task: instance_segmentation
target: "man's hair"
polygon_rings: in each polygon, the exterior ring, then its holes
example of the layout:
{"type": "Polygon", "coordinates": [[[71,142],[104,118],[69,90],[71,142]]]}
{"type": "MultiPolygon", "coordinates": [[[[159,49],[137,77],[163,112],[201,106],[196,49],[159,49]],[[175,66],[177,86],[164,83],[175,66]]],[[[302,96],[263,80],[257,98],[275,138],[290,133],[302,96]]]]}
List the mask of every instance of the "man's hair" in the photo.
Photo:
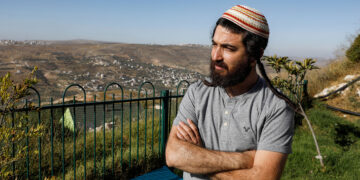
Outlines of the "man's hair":
{"type": "Polygon", "coordinates": [[[262,64],[260,59],[261,59],[263,52],[265,49],[268,43],[268,39],[265,38],[250,32],[244,29],[227,19],[223,18],[219,18],[212,32],[212,37],[213,39],[217,26],[220,26],[219,25],[229,30],[234,33],[238,34],[242,34],[242,42],[245,47],[245,50],[248,57],[250,61],[256,61],[260,72],[262,77],[264,78],[268,86],[275,95],[284,100],[296,111],[297,110],[297,106],[286,96],[280,92],[272,85],[270,80],[267,75],[263,64],[262,64]]]}

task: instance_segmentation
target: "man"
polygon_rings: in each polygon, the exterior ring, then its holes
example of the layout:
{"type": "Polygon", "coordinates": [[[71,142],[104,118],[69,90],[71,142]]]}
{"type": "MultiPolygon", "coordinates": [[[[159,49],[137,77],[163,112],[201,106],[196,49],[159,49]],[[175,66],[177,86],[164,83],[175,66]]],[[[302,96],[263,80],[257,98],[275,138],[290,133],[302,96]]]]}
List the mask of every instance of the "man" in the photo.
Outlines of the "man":
{"type": "Polygon", "coordinates": [[[271,86],[260,60],[267,45],[269,33],[267,22],[264,16],[258,11],[252,8],[238,5],[225,12],[217,22],[213,32],[210,70],[211,70],[210,80],[198,81],[190,86],[182,101],[169,136],[166,149],[166,161],[168,166],[184,170],[183,179],[279,179],[287,158],[287,154],[291,153],[291,146],[294,122],[294,112],[285,101],[292,105],[288,99],[271,86]],[[264,79],[258,76],[256,69],[256,63],[258,65],[264,79]]]}

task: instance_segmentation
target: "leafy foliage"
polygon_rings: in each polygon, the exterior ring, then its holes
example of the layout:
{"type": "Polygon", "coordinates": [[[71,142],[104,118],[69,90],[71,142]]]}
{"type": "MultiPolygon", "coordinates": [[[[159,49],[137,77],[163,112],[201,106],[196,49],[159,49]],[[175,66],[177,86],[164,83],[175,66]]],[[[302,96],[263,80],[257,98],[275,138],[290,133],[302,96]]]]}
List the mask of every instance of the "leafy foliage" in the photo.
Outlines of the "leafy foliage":
{"type": "Polygon", "coordinates": [[[295,103],[299,103],[300,102],[302,98],[298,95],[300,84],[301,86],[304,79],[306,74],[309,70],[318,69],[318,67],[314,65],[317,61],[311,58],[307,58],[302,61],[297,61],[291,60],[287,57],[279,57],[276,55],[272,56],[265,56],[262,60],[267,62],[268,66],[271,66],[273,70],[274,69],[277,74],[271,81],[274,86],[284,91],[288,91],[290,96],[291,94],[294,98],[295,96],[295,103]],[[279,75],[283,69],[287,72],[287,78],[285,79],[281,78],[279,75]]]}
{"type": "Polygon", "coordinates": [[[28,137],[37,137],[41,136],[42,128],[40,125],[34,126],[29,127],[27,123],[27,115],[23,114],[17,114],[15,115],[14,111],[18,108],[21,100],[29,94],[29,88],[33,86],[37,81],[34,75],[36,68],[35,68],[30,75],[26,78],[20,83],[15,83],[11,80],[11,76],[8,72],[5,76],[0,77],[0,97],[1,95],[0,104],[0,140],[1,138],[0,147],[0,179],[7,179],[14,176],[11,166],[11,164],[22,159],[26,157],[26,146],[21,147],[17,146],[15,149],[15,145],[23,141],[28,137]]]}
{"type": "Polygon", "coordinates": [[[350,48],[346,51],[346,55],[349,60],[353,62],[360,62],[360,34],[359,34],[354,41],[350,48]]]}

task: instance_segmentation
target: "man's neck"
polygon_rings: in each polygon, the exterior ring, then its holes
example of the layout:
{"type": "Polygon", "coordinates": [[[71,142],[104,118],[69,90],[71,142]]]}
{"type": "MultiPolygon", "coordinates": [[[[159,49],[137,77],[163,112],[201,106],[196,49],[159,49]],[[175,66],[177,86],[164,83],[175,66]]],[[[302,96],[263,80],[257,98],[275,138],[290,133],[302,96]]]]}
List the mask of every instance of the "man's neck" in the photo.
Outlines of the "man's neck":
{"type": "Polygon", "coordinates": [[[232,97],[240,95],[247,92],[248,91],[255,85],[259,77],[256,71],[252,71],[246,79],[242,82],[233,86],[225,88],[226,91],[230,98],[231,97],[232,97]]]}

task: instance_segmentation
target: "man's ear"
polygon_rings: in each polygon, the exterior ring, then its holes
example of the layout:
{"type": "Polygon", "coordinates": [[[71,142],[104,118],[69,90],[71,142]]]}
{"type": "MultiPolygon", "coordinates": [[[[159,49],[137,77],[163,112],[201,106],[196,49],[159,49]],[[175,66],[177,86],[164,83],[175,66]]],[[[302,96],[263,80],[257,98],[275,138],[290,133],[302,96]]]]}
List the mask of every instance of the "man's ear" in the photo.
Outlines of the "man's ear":
{"type": "Polygon", "coordinates": [[[255,67],[256,67],[257,62],[255,58],[251,58],[250,62],[250,66],[254,68],[255,67]]]}
{"type": "Polygon", "coordinates": [[[261,55],[260,57],[262,57],[264,53],[264,49],[262,48],[260,49],[261,55]]]}
{"type": "MultiPolygon", "coordinates": [[[[257,60],[258,59],[252,59],[251,62],[251,66],[256,66],[257,60]]],[[[262,57],[264,53],[264,49],[262,47],[260,50],[260,54],[259,58],[261,58],[262,57]]]]}

